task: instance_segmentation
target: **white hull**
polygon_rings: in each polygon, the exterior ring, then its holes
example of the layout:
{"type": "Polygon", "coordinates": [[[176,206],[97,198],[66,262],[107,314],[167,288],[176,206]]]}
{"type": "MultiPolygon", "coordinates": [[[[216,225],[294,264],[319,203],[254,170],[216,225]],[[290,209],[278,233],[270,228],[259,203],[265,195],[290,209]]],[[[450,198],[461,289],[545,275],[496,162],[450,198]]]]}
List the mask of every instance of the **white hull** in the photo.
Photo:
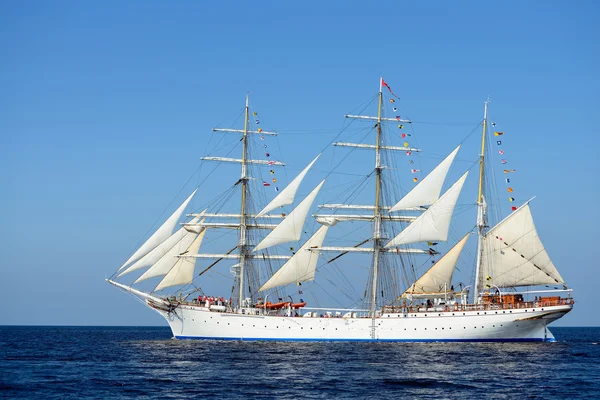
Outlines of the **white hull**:
{"type": "Polygon", "coordinates": [[[481,341],[555,341],[554,337],[547,328],[548,324],[561,317],[572,309],[572,305],[562,305],[539,308],[471,311],[457,311],[405,314],[401,313],[385,314],[378,318],[318,318],[248,315],[210,311],[202,307],[182,305],[172,312],[157,310],[168,322],[175,337],[179,339],[263,340],[300,341],[481,341]]]}

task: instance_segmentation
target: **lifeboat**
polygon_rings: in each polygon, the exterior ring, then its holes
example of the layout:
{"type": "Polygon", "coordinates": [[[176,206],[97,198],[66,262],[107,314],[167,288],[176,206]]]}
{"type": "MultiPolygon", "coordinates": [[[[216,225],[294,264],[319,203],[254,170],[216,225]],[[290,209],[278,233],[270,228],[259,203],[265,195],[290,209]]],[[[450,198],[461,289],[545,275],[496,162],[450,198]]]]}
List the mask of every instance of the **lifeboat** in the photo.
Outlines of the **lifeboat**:
{"type": "Polygon", "coordinates": [[[292,309],[298,309],[303,307],[307,304],[306,302],[298,303],[292,303],[288,301],[289,302],[282,302],[274,303],[268,302],[264,304],[257,304],[255,307],[260,309],[277,310],[290,307],[290,305],[292,309]]]}
{"type": "Polygon", "coordinates": [[[271,310],[280,309],[286,307],[291,303],[289,302],[284,302],[274,303],[268,302],[264,304],[258,304],[254,307],[259,308],[265,308],[271,310]]]}
{"type": "Polygon", "coordinates": [[[295,303],[291,304],[291,308],[294,309],[298,309],[303,307],[308,303],[304,302],[301,302],[303,303],[295,303]]]}

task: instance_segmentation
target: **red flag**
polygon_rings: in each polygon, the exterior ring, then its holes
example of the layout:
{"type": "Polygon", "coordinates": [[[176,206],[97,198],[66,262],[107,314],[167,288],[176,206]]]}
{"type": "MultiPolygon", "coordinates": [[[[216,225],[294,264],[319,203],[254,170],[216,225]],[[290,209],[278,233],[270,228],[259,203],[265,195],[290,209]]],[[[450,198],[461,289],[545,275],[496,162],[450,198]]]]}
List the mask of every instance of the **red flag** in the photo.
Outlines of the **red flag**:
{"type": "Polygon", "coordinates": [[[517,209],[517,207],[516,206],[512,206],[511,209],[512,211],[516,211],[517,209]]]}
{"type": "Polygon", "coordinates": [[[392,95],[398,99],[400,98],[396,95],[395,94],[390,87],[384,80],[382,77],[381,80],[382,87],[386,87],[392,95]]]}
{"type": "Polygon", "coordinates": [[[263,182],[263,186],[268,187],[266,186],[270,186],[270,184],[264,181],[263,182]]]}

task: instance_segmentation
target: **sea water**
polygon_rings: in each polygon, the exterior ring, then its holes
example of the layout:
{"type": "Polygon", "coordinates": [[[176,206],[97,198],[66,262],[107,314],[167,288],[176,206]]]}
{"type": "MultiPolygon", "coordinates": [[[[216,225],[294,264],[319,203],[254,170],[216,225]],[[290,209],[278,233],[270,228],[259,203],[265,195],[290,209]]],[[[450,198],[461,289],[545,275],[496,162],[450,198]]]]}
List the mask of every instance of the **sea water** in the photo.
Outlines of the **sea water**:
{"type": "Polygon", "coordinates": [[[10,399],[75,399],[90,398],[105,399],[138,398],[150,399],[233,398],[262,399],[276,398],[301,399],[346,398],[350,399],[445,398],[449,399],[482,398],[515,399],[527,398],[550,399],[600,399],[600,328],[553,328],[557,343],[426,343],[262,342],[174,340],[168,327],[22,327],[0,326],[0,397],[10,399]]]}

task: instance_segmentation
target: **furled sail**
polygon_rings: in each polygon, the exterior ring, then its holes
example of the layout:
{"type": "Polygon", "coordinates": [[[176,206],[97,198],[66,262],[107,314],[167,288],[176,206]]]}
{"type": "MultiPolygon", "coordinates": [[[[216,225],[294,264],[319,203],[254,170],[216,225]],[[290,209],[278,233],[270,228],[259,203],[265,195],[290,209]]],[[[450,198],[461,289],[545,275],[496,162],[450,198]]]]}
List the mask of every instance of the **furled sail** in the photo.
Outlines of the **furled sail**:
{"type": "MultiPolygon", "coordinates": [[[[186,235],[150,268],[135,281],[134,284],[150,278],[167,274],[172,267],[176,264],[179,255],[189,252],[188,248],[194,241],[197,236],[196,233],[186,232],[186,235]]],[[[204,236],[205,229],[199,234],[204,236]]],[[[194,255],[197,251],[193,253],[194,255]]]]}
{"type": "Polygon", "coordinates": [[[302,247],[297,251],[295,255],[284,264],[258,291],[262,291],[277,287],[299,282],[309,281],[313,280],[319,255],[320,253],[309,249],[321,247],[328,229],[329,225],[323,225],[312,237],[308,239],[302,247]]]}
{"type": "Polygon", "coordinates": [[[464,183],[468,174],[468,170],[463,176],[430,207],[384,247],[388,248],[404,244],[427,241],[446,241],[453,211],[464,183]]]}
{"type": "Polygon", "coordinates": [[[563,279],[550,259],[537,233],[529,206],[525,204],[487,232],[483,239],[481,268],[479,276],[481,288],[485,287],[486,283],[501,287],[527,286],[531,285],[564,284],[563,279]]]}
{"type": "Polygon", "coordinates": [[[444,182],[450,167],[460,147],[459,146],[451,153],[430,173],[418,184],[410,191],[395,205],[390,210],[390,212],[424,206],[433,204],[438,199],[444,182]]]}
{"type": "Polygon", "coordinates": [[[138,260],[154,249],[171,236],[172,233],[184,210],[193,197],[197,190],[196,188],[192,193],[180,206],[163,224],[118,270],[120,270],[129,264],[138,260]]]}
{"type": "Polygon", "coordinates": [[[317,160],[321,154],[319,154],[315,159],[290,182],[288,186],[287,186],[261,211],[256,215],[259,217],[279,207],[293,203],[296,193],[302,181],[309,170],[312,166],[317,160]]]}
{"type": "Polygon", "coordinates": [[[252,250],[253,252],[276,245],[292,241],[298,241],[301,236],[303,226],[308,213],[318,193],[326,180],[323,180],[290,214],[286,216],[280,224],[274,229],[252,250]]]}
{"type": "Polygon", "coordinates": [[[471,233],[468,233],[449,251],[410,287],[403,293],[402,297],[404,298],[411,294],[415,294],[438,293],[451,286],[452,276],[459,257],[471,233]]]}
{"type": "MultiPolygon", "coordinates": [[[[191,283],[194,277],[194,271],[196,260],[195,258],[181,257],[177,261],[173,267],[160,282],[154,290],[157,291],[169,287],[179,285],[187,284],[191,283]]],[[[198,253],[200,246],[205,234],[206,230],[203,230],[194,240],[191,245],[187,248],[187,252],[194,254],[198,253]]]]}
{"type": "MultiPolygon", "coordinates": [[[[187,228],[182,227],[153,250],[131,265],[118,275],[118,277],[142,268],[150,266],[157,262],[174,246],[181,241],[188,232],[187,228]]],[[[189,222],[193,224],[198,223],[199,217],[195,217],[189,222]]]]}

